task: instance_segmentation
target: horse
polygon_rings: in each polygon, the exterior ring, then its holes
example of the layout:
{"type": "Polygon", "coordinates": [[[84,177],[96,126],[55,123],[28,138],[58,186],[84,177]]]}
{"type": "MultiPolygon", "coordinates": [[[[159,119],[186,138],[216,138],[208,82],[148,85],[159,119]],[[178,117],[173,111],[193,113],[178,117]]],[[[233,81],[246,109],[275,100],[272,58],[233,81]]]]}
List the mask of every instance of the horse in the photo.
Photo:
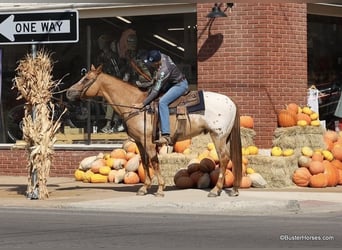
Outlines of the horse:
{"type": "MultiPolygon", "coordinates": [[[[137,195],[146,195],[151,187],[151,179],[149,167],[153,168],[158,181],[158,187],[157,191],[154,195],[164,197],[165,182],[160,170],[158,156],[158,146],[152,141],[153,123],[153,115],[145,109],[138,109],[132,104],[143,102],[148,95],[148,91],[143,91],[136,86],[115,77],[102,72],[102,65],[96,67],[92,64],[90,70],[77,82],[67,89],[66,97],[70,100],[74,100],[99,96],[103,97],[113,108],[115,112],[120,115],[124,122],[128,136],[134,140],[139,150],[146,178],[143,184],[137,192],[137,195]]],[[[190,113],[186,115],[188,120],[183,136],[178,140],[185,140],[204,133],[205,134],[209,133],[218,155],[220,171],[216,185],[209,192],[208,197],[215,197],[220,196],[224,185],[224,178],[227,165],[231,159],[233,166],[234,181],[232,190],[227,193],[231,196],[238,196],[240,184],[242,176],[242,152],[240,130],[240,122],[239,109],[233,100],[225,95],[213,92],[203,91],[205,111],[202,113],[190,113]]],[[[177,122],[176,115],[170,115],[171,136],[175,133],[177,122]]]]}

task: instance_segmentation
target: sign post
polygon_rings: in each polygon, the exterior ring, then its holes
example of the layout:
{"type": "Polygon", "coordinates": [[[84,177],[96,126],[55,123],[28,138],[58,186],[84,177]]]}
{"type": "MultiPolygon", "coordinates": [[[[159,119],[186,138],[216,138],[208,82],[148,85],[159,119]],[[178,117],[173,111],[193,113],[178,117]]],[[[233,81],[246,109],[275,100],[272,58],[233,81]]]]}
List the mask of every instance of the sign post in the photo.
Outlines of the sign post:
{"type": "Polygon", "coordinates": [[[73,43],[78,42],[79,36],[79,29],[78,12],[75,10],[64,10],[60,11],[32,12],[1,13],[0,14],[0,45],[23,44],[61,43],[73,43]]]}

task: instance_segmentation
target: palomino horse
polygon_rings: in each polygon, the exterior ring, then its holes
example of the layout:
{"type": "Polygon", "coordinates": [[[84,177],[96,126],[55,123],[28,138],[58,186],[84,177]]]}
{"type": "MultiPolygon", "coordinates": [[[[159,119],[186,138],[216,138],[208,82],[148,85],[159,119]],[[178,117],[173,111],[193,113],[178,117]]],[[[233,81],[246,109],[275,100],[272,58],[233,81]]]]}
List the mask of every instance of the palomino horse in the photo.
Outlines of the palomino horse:
{"type": "MultiPolygon", "coordinates": [[[[151,179],[148,169],[151,166],[154,170],[158,180],[158,188],[156,196],[164,196],[165,183],[159,167],[157,146],[152,142],[153,122],[153,115],[143,110],[139,110],[132,105],[136,103],[142,102],[148,94],[136,87],[110,75],[106,74],[102,72],[102,66],[96,68],[92,65],[90,71],[77,82],[67,90],[67,98],[70,100],[89,97],[102,96],[124,120],[127,129],[127,133],[136,143],[140,153],[146,176],[144,184],[138,191],[136,195],[146,195],[151,185],[151,179]]],[[[209,133],[217,151],[219,158],[220,173],[216,184],[208,194],[209,197],[215,197],[220,195],[223,187],[226,167],[231,158],[233,165],[234,180],[233,189],[230,195],[237,196],[242,174],[242,155],[240,131],[240,119],[238,109],[234,102],[226,96],[216,93],[204,91],[203,93],[205,106],[204,114],[188,114],[189,121],[183,134],[184,138],[179,139],[191,138],[202,133],[209,133]]],[[[175,115],[170,115],[171,135],[175,133],[176,125],[177,121],[175,115]]]]}

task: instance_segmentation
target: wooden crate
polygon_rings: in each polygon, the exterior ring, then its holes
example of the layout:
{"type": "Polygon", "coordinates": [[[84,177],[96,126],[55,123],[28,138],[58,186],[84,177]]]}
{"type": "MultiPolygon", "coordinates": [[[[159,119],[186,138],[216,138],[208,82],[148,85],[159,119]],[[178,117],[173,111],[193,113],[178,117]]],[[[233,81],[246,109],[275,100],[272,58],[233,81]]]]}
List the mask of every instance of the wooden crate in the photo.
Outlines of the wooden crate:
{"type": "MultiPolygon", "coordinates": [[[[90,140],[93,141],[102,141],[106,142],[111,141],[122,141],[128,139],[128,136],[126,132],[116,132],[118,133],[113,133],[109,134],[105,133],[92,133],[90,136],[90,140]]],[[[77,141],[87,141],[88,139],[88,134],[86,133],[70,134],[60,133],[56,133],[57,143],[61,144],[65,143],[67,144],[71,144],[77,141]]]]}

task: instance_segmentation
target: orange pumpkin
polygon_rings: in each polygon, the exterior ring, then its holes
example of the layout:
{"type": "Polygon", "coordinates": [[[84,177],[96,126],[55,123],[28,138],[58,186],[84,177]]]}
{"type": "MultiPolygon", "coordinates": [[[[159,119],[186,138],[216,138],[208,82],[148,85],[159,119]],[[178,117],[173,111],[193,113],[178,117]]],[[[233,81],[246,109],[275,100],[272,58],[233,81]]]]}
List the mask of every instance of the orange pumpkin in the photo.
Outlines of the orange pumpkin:
{"type": "Polygon", "coordinates": [[[191,139],[185,139],[187,140],[177,141],[174,145],[174,152],[181,153],[183,153],[185,149],[189,148],[191,144],[191,139]]]}
{"type": "Polygon", "coordinates": [[[305,167],[301,167],[297,169],[293,172],[292,180],[297,186],[306,187],[309,185],[310,181],[310,177],[312,176],[309,170],[305,167]]]}
{"type": "Polygon", "coordinates": [[[297,120],[305,120],[307,123],[308,124],[310,125],[311,121],[311,119],[309,115],[303,113],[299,113],[295,116],[297,116],[297,120]]]}
{"type": "Polygon", "coordinates": [[[342,161],[342,145],[340,144],[335,144],[332,149],[331,151],[335,159],[342,161]]]}
{"type": "Polygon", "coordinates": [[[226,169],[224,181],[224,187],[232,187],[233,185],[234,180],[234,176],[232,172],[233,171],[231,171],[228,169],[226,169]]]}
{"type": "Polygon", "coordinates": [[[289,103],[286,108],[287,110],[291,111],[296,114],[298,113],[299,106],[297,105],[299,104],[293,103],[289,103]]]}
{"type": "Polygon", "coordinates": [[[312,158],[313,161],[318,161],[323,162],[324,158],[325,157],[321,154],[323,153],[318,152],[314,152],[311,158],[312,158]]]}
{"type": "Polygon", "coordinates": [[[252,184],[252,181],[250,177],[248,176],[243,176],[241,180],[240,187],[241,188],[250,188],[252,184]]]}
{"type": "Polygon", "coordinates": [[[124,177],[124,180],[123,180],[125,184],[136,184],[140,182],[140,180],[138,174],[135,172],[127,172],[124,177]]]}
{"type": "Polygon", "coordinates": [[[312,175],[310,178],[310,187],[317,188],[323,188],[327,186],[327,176],[325,174],[321,173],[315,175],[312,175]]]}
{"type": "Polygon", "coordinates": [[[332,166],[333,165],[338,169],[342,170],[342,162],[339,160],[335,159],[331,161],[332,166]]]}
{"type": "Polygon", "coordinates": [[[281,127],[288,127],[295,126],[297,123],[297,117],[294,113],[287,110],[280,110],[278,113],[277,117],[278,119],[278,125],[281,127]]]}
{"type": "Polygon", "coordinates": [[[136,143],[134,141],[127,139],[129,140],[124,141],[123,145],[123,149],[127,152],[136,153],[137,147],[136,143]]]}
{"type": "Polygon", "coordinates": [[[338,139],[338,133],[336,131],[332,130],[328,130],[324,132],[323,137],[325,139],[327,139],[333,142],[336,142],[338,139]]]}
{"type": "Polygon", "coordinates": [[[254,127],[254,119],[250,116],[240,116],[240,125],[241,127],[253,129],[254,127]]]}
{"type": "Polygon", "coordinates": [[[325,169],[325,168],[322,161],[312,160],[309,164],[309,170],[312,175],[314,175],[319,173],[323,173],[325,169]]]}
{"type": "MultiPolygon", "coordinates": [[[[145,175],[145,173],[142,163],[140,163],[138,168],[138,172],[139,178],[142,183],[144,183],[146,178],[145,175]]],[[[149,167],[149,172],[151,179],[154,177],[154,172],[153,168],[149,167]]]]}
{"type": "Polygon", "coordinates": [[[110,157],[117,159],[125,159],[126,161],[126,151],[124,149],[120,148],[116,149],[113,149],[110,153],[110,157]]]}
{"type": "Polygon", "coordinates": [[[337,169],[334,165],[330,164],[328,166],[328,163],[325,167],[324,173],[327,177],[327,186],[329,187],[333,187],[337,185],[339,181],[339,173],[337,169]]]}
{"type": "Polygon", "coordinates": [[[342,169],[338,169],[339,175],[339,180],[338,185],[342,185],[342,169]]]}

